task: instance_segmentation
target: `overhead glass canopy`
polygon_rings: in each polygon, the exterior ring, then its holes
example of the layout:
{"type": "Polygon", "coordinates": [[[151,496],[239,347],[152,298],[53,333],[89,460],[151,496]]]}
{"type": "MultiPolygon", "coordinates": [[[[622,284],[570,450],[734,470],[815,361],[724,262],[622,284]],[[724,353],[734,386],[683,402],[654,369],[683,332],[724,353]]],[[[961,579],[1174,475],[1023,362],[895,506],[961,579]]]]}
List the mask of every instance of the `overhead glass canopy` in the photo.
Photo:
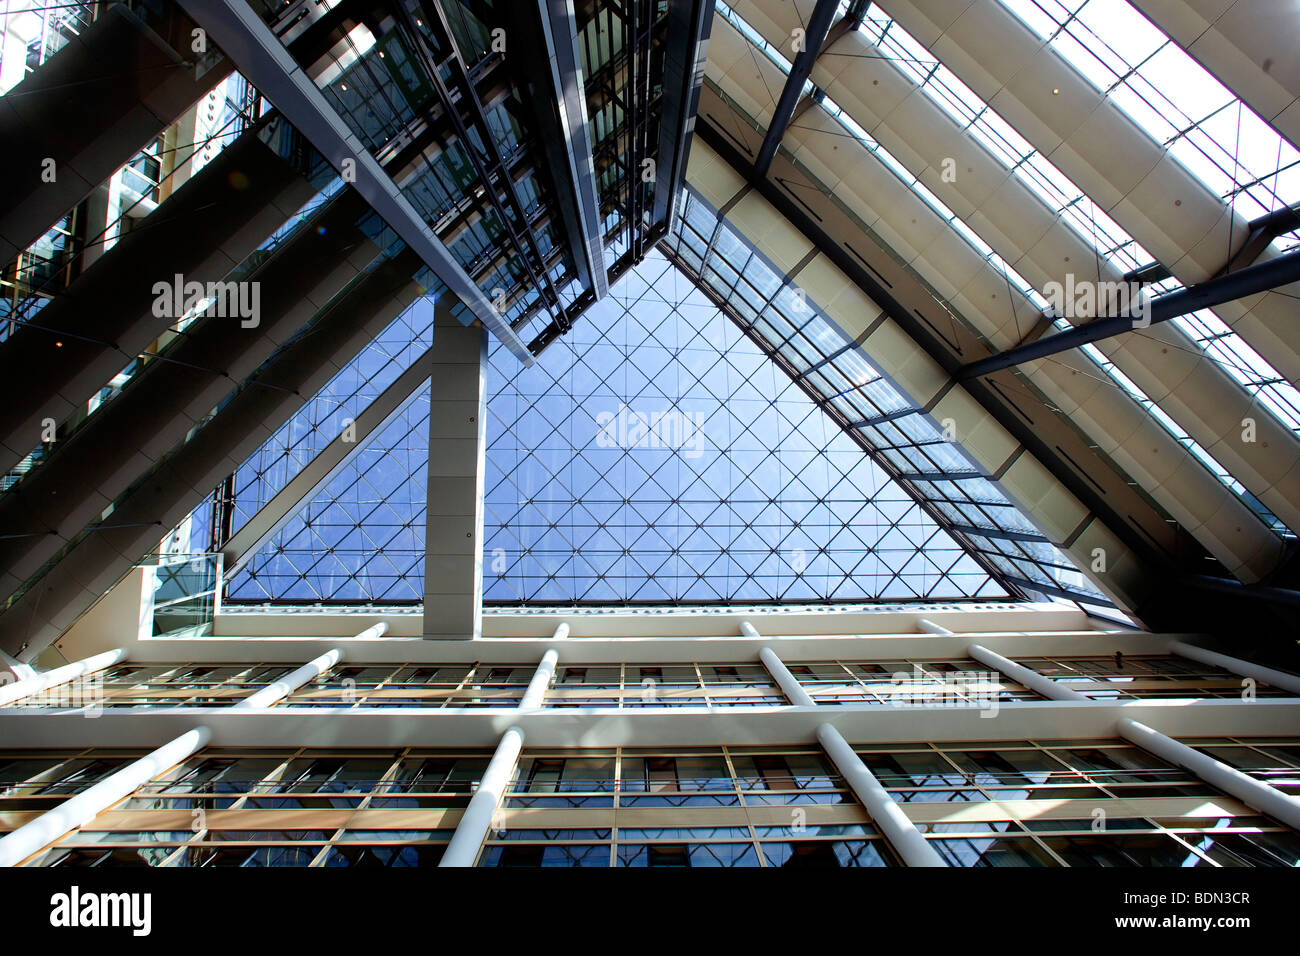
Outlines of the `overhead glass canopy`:
{"type": "Polygon", "coordinates": [[[493,377],[488,420],[485,601],[508,603],[705,603],[942,598],[1006,593],[841,431],[829,417],[680,271],[655,250],[526,374],[493,377]]]}
{"type": "MultiPolygon", "coordinates": [[[[484,602],[501,605],[730,604],[1006,597],[1008,592],[927,515],[814,401],[661,253],[654,251],[527,371],[495,342],[490,355],[484,561],[484,602]]],[[[428,400],[423,387],[228,584],[228,601],[415,603],[422,595],[428,400]]],[[[379,339],[369,359],[344,373],[241,469],[235,480],[235,526],[239,526],[301,467],[302,449],[320,449],[339,431],[342,412],[395,376],[393,360],[427,345],[430,306],[421,302],[379,339]]]]}
{"type": "MultiPolygon", "coordinates": [[[[1103,258],[1128,271],[1150,263],[1154,258],[1044,156],[1035,149],[927,49],[874,4],[858,28],[870,39],[876,56],[891,63],[1045,203],[1103,258]]],[[[1300,392],[1210,309],[1204,309],[1173,319],[1174,325],[1286,426],[1300,430],[1300,392]]],[[[809,81],[804,90],[853,138],[906,185],[986,261],[1029,306],[1031,316],[1048,310],[1048,301],[987,242],[944,203],[829,95],[809,81]]],[[[1115,386],[1123,390],[1278,534],[1289,535],[1286,526],[1094,344],[1081,347],[1115,386]]],[[[789,73],[791,63],[731,7],[719,0],[716,10],[781,71],[789,73]]],[[[1205,72],[1169,41],[1160,48],[1194,80],[1205,72]]],[[[1025,12],[1043,6],[1040,0],[1002,0],[1024,20],[1037,22],[1025,12]]],[[[1153,27],[1123,0],[1091,0],[1090,6],[1119,9],[1153,27]]],[[[1205,179],[1202,168],[1174,141],[1164,144],[1197,175],[1205,179]]],[[[1274,185],[1296,172],[1279,145],[1279,167],[1271,174],[1274,185]]],[[[1183,288],[1176,278],[1168,277],[1146,287],[1153,296],[1183,288]]],[[[1096,81],[1058,42],[1053,44],[1082,75],[1096,81]]],[[[1223,198],[1244,212],[1238,193],[1228,190],[1223,198]]],[[[1052,325],[1060,332],[1072,327],[1067,319],[1056,316],[1052,325]]],[[[1278,248],[1289,248],[1293,239],[1282,236],[1278,248]]],[[[1087,0],[1073,0],[1076,14],[1087,0]]],[[[1055,0],[1045,0],[1047,5],[1064,10],[1055,0]]],[[[832,50],[824,54],[828,59],[839,55],[832,50]]],[[[1239,114],[1250,112],[1238,102],[1239,114]]],[[[1199,145],[1196,156],[1208,156],[1199,145]]],[[[1265,181],[1251,179],[1255,188],[1265,181]]],[[[1276,205],[1280,191],[1269,200],[1276,205]]],[[[841,3],[840,16],[849,7],[841,3]]]]}

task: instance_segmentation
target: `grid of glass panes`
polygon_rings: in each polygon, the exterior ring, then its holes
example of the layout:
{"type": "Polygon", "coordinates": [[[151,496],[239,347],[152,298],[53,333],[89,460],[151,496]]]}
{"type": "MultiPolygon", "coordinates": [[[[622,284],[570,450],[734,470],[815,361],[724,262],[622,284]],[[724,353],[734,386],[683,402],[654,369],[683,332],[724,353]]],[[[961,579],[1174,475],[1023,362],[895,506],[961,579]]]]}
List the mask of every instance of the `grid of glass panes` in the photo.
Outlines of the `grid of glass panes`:
{"type": "Polygon", "coordinates": [[[338,665],[290,694],[282,706],[352,709],[360,707],[408,707],[431,708],[454,707],[485,708],[517,707],[538,665],[489,662],[460,664],[338,665]]]}
{"type": "MultiPolygon", "coordinates": [[[[1126,0],[1000,0],[1012,12],[1092,84],[1209,187],[1251,219],[1300,200],[1300,153],[1184,50],[1126,0]]],[[[1298,238],[1294,232],[1285,241],[1293,246],[1298,238]]]]}
{"type": "MultiPolygon", "coordinates": [[[[65,441],[95,418],[97,412],[119,394],[135,378],[155,361],[170,361],[171,350],[184,342],[191,327],[209,305],[206,298],[183,314],[151,344],[149,350],[133,358],[104,385],[86,405],[77,407],[67,418],[60,422],[57,434],[59,442],[65,441]]],[[[227,282],[247,279],[286,240],[301,233],[311,216],[342,188],[342,181],[336,177],[330,180],[319,165],[311,176],[312,181],[323,186],[301,208],[227,274],[227,282]]],[[[0,490],[6,490],[46,461],[55,442],[41,442],[11,471],[0,490]]],[[[382,222],[371,215],[372,221],[378,229],[383,230],[382,222]]],[[[267,128],[273,131],[282,120],[277,120],[267,128]]],[[[267,131],[266,138],[273,138],[275,134],[267,131]]],[[[205,541],[200,548],[208,547],[205,541]]]]}
{"type": "MultiPolygon", "coordinates": [[[[490,752],[424,749],[380,750],[258,750],[209,748],[169,769],[163,775],[30,859],[26,865],[63,866],[435,866],[490,759],[490,752]]],[[[138,753],[109,756],[96,753],[0,753],[0,781],[13,796],[4,798],[12,809],[41,809],[90,785],[138,753]]],[[[0,813],[0,828],[10,829],[22,820],[0,813]]]]}
{"type": "MultiPolygon", "coordinates": [[[[908,813],[940,855],[952,866],[1300,866],[1300,835],[1205,785],[1189,773],[1125,742],[1110,740],[1015,742],[995,741],[968,744],[860,745],[854,747],[894,800],[908,805],[908,813]]],[[[1300,789],[1300,748],[1292,741],[1222,739],[1184,741],[1290,792],[1300,789]]]]}
{"type": "Polygon", "coordinates": [[[513,374],[517,362],[497,343],[491,359],[485,504],[484,599],[493,604],[721,603],[1001,595],[1003,589],[896,484],[679,269],[657,248],[627,274],[569,335],[553,344],[525,375],[513,374]]]}
{"type": "MultiPolygon", "coordinates": [[[[632,229],[643,229],[643,224],[631,221],[629,205],[633,188],[641,191],[646,208],[652,201],[656,186],[653,176],[647,180],[640,169],[632,169],[637,141],[644,141],[642,160],[650,158],[657,147],[656,128],[662,104],[651,94],[641,116],[628,116],[626,106],[647,96],[648,90],[637,90],[628,47],[644,55],[641,37],[647,39],[651,57],[661,56],[668,24],[668,5],[636,0],[635,5],[581,4],[577,10],[577,47],[587,109],[587,124],[592,150],[602,234],[607,241],[619,238],[625,250],[632,229]],[[637,15],[636,33],[631,32],[631,15],[634,8],[637,15]]],[[[657,87],[661,83],[652,73],[650,82],[657,87]]],[[[605,248],[605,262],[610,262],[610,248],[605,248]]]]}
{"type": "Polygon", "coordinates": [[[1217,667],[1174,655],[1158,656],[1129,655],[1118,652],[1111,656],[1016,657],[1018,663],[1093,699],[1208,698],[1291,697],[1288,691],[1238,675],[1217,667]]]}
{"type": "Polygon", "coordinates": [[[807,747],[668,748],[589,750],[529,750],[522,756],[480,857],[479,866],[619,866],[642,867],[873,866],[897,865],[892,853],[821,752],[807,747]]]}
{"type": "MultiPolygon", "coordinates": [[[[329,102],[370,151],[383,162],[394,149],[408,144],[408,134],[436,104],[434,88],[413,48],[414,41],[396,19],[357,24],[333,50],[312,64],[304,64],[329,102]]],[[[466,144],[452,139],[423,155],[421,165],[397,186],[436,233],[455,226],[454,236],[447,239],[448,249],[488,297],[503,291],[509,304],[502,314],[506,321],[518,320],[541,297],[516,249],[503,243],[509,233],[496,208],[488,201],[466,144]]],[[[545,202],[542,182],[535,170],[526,172],[517,186],[528,222],[514,226],[532,231],[543,257],[558,249],[560,253],[549,274],[563,293],[569,285],[561,280],[572,274],[566,244],[558,240],[556,218],[539,215],[545,202]]],[[[507,168],[531,155],[517,88],[511,86],[508,96],[483,104],[485,118],[507,168]]],[[[284,20],[276,27],[293,29],[295,6],[265,10],[268,21],[284,20]]],[[[482,151],[481,143],[469,147],[482,151]]]]}
{"type": "Polygon", "coordinates": [[[119,708],[157,706],[227,706],[273,683],[294,669],[294,664],[255,663],[224,665],[167,664],[143,664],[123,663],[51,688],[41,693],[20,699],[7,706],[19,707],[90,708],[100,707],[119,708]]]}
{"type": "Polygon", "coordinates": [[[883,661],[787,661],[786,666],[817,704],[858,704],[900,706],[940,703],[950,706],[988,707],[993,703],[1042,699],[1035,693],[995,671],[991,671],[971,659],[932,660],[928,659],[883,661]]]}
{"type": "MultiPolygon", "coordinates": [[[[422,566],[416,582],[398,581],[394,568],[412,569],[423,556],[423,535],[417,548],[410,535],[402,534],[408,521],[422,525],[423,490],[418,488],[418,501],[405,503],[416,510],[393,525],[384,541],[395,539],[402,548],[390,547],[388,557],[380,556],[375,537],[383,532],[370,530],[368,544],[337,546],[355,541],[366,518],[381,510],[385,496],[371,490],[364,479],[381,480],[376,464],[398,465],[402,473],[416,467],[415,484],[423,483],[418,451],[407,457],[400,454],[401,442],[416,423],[427,422],[427,393],[418,387],[411,403],[374,436],[359,458],[341,471],[326,493],[338,486],[339,500],[350,500],[346,515],[337,508],[328,511],[325,521],[295,518],[226,583],[228,600],[329,599],[360,590],[370,568],[385,572],[385,586],[392,599],[411,599],[422,594],[422,566]]],[[[410,305],[259,448],[236,472],[231,532],[237,532],[350,424],[432,344],[436,291],[410,305]]],[[[192,544],[207,549],[211,503],[204,503],[192,514],[192,544]]],[[[370,597],[381,598],[386,591],[377,589],[370,597]]]]}
{"type": "Polygon", "coordinates": [[[1010,580],[1029,587],[1108,604],[1067,557],[1045,540],[1021,540],[1023,536],[1041,534],[998,489],[933,423],[882,376],[834,323],[827,319],[795,281],[789,281],[692,189],[684,188],[675,230],[665,241],[684,269],[698,277],[724,305],[734,321],[765,341],[811,387],[853,424],[858,440],[906,476],[913,487],[955,525],[988,530],[989,536],[966,538],[1010,580]],[[1009,531],[1015,538],[1000,536],[1009,531]]]}
{"type": "Polygon", "coordinates": [[[555,677],[546,694],[544,707],[579,707],[644,708],[684,707],[732,707],[788,704],[761,663],[692,663],[675,664],[564,664],[557,668],[555,677]]]}
{"type": "MultiPolygon", "coordinates": [[[[1050,307],[1046,299],[933,193],[820,88],[814,88],[815,109],[822,108],[851,136],[899,179],[990,264],[1006,282],[1028,301],[1033,316],[1043,313],[1050,307]]],[[[1226,326],[1209,339],[1196,330],[1210,318],[1182,317],[1187,320],[1187,333],[1209,350],[1205,353],[1222,361],[1227,371],[1252,392],[1257,392],[1272,411],[1291,424],[1288,414],[1294,399],[1284,382],[1253,352],[1247,357],[1248,346],[1232,334],[1232,343],[1221,335],[1226,326]]],[[[1167,431],[1278,534],[1289,534],[1287,527],[1240,484],[1226,469],[1096,348],[1090,344],[1082,349],[1114,383],[1136,401],[1167,431]]],[[[718,11],[787,72],[790,66],[736,13],[719,2],[718,11]]],[[[1071,328],[1065,318],[1057,318],[1053,325],[1059,332],[1071,328]]],[[[924,282],[940,305],[956,316],[934,289],[924,282]]],[[[728,98],[707,76],[704,82],[728,98]]],[[[1166,288],[1174,288],[1174,280],[1166,280],[1166,288]]],[[[844,207],[850,217],[858,219],[852,211],[844,207]]],[[[872,232],[864,223],[860,227],[868,233],[872,232]]]]}
{"type": "MultiPolygon", "coordinates": [[[[1121,272],[1131,272],[1152,262],[1155,258],[951,71],[895,21],[874,5],[860,27],[871,39],[875,52],[907,76],[956,123],[969,132],[1103,259],[1112,261],[1121,272]]],[[[1300,392],[1210,309],[1175,318],[1174,323],[1217,364],[1254,395],[1289,428],[1300,429],[1300,392]]],[[[1295,192],[1300,194],[1300,155],[1288,146],[1287,171],[1273,174],[1263,182],[1280,182],[1281,175],[1296,182],[1295,192]]],[[[1153,295],[1172,292],[1184,286],[1171,277],[1146,288],[1153,295]]],[[[1266,184],[1243,177],[1249,189],[1268,191],[1266,184]]],[[[1092,0],[1117,8],[1129,6],[1122,0],[1092,0]]],[[[1286,203],[1268,193],[1268,211],[1286,203]]],[[[1233,146],[1233,150],[1258,148],[1247,139],[1233,146]]],[[[1126,16],[1151,26],[1130,7],[1126,16]]],[[[1294,232],[1283,245],[1295,244],[1294,232]]],[[[1234,157],[1234,171],[1243,170],[1234,157]]],[[[1246,212],[1248,220],[1259,213],[1246,212]]],[[[1074,22],[1066,30],[1079,28],[1074,22]]]]}

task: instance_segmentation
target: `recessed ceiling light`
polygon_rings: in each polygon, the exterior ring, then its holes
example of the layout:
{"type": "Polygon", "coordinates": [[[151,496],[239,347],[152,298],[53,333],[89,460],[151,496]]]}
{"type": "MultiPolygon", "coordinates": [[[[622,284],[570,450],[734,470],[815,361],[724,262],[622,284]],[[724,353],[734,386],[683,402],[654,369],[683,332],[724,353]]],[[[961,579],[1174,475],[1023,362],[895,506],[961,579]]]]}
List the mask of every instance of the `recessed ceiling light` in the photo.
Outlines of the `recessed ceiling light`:
{"type": "Polygon", "coordinates": [[[1057,88],[1053,88],[1052,92],[1054,96],[1055,95],[1059,95],[1061,89],[1057,88]]]}

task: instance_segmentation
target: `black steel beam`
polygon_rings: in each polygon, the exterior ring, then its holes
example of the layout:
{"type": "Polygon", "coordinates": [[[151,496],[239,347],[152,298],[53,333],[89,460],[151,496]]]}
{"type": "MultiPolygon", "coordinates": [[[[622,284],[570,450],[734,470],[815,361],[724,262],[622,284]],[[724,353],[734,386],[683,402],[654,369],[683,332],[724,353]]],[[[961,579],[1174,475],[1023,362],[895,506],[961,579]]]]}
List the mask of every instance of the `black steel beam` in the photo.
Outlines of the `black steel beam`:
{"type": "Polygon", "coordinates": [[[404,248],[381,266],[365,274],[319,312],[307,333],[298,335],[265,364],[183,442],[161,457],[117,499],[111,515],[64,540],[61,551],[0,610],[0,647],[27,662],[35,657],[130,570],[156,548],[161,537],[172,529],[302,407],[305,396],[313,395],[373,340],[374,336],[425,291],[412,277],[420,272],[424,258],[404,248]]]}
{"type": "Polygon", "coordinates": [[[1300,281],[1300,250],[1294,250],[1275,258],[1150,300],[1149,319],[1131,306],[1121,314],[1097,319],[1070,329],[962,366],[956,373],[958,380],[969,380],[1151,325],[1295,282],[1300,281]]]}
{"type": "Polygon", "coordinates": [[[601,299],[608,293],[609,283],[605,263],[593,149],[588,125],[587,104],[576,37],[578,32],[573,4],[562,0],[536,0],[541,32],[540,57],[544,58],[552,92],[553,121],[559,128],[561,139],[545,144],[558,183],[566,180],[573,197],[566,206],[566,226],[573,230],[570,241],[575,261],[586,278],[593,300],[601,299]]]}
{"type": "Polygon", "coordinates": [[[231,71],[232,63],[218,54],[211,63],[189,52],[195,23],[174,4],[161,4],[156,14],[114,2],[80,35],[0,99],[0,180],[6,185],[0,196],[0,259],[8,262],[37,239],[231,71]]]}
{"type": "Polygon", "coordinates": [[[804,45],[796,57],[770,122],[754,165],[757,179],[766,177],[779,144],[784,136],[817,58],[820,53],[838,6],[837,0],[818,0],[805,30],[804,45]]]}
{"type": "Polygon", "coordinates": [[[1247,237],[1241,248],[1233,255],[1218,275],[1224,276],[1251,266],[1271,243],[1280,236],[1300,228],[1300,204],[1280,208],[1251,221],[1248,225],[1247,237]]]}
{"type": "Polygon", "coordinates": [[[42,419],[63,422],[177,320],[168,310],[156,315],[156,282],[181,274],[186,282],[222,281],[230,269],[230,259],[243,260],[285,221],[284,209],[297,209],[316,192],[310,178],[321,161],[280,118],[267,118],[256,128],[244,134],[174,192],[139,227],[127,233],[59,295],[22,325],[0,350],[0,467],[8,470],[42,442],[42,419]]]}
{"type": "Polygon", "coordinates": [[[670,231],[677,204],[676,200],[684,182],[690,143],[694,129],[707,58],[707,49],[714,13],[714,0],[672,0],[668,10],[668,27],[664,53],[664,73],[655,187],[651,222],[664,222],[670,231]]]}

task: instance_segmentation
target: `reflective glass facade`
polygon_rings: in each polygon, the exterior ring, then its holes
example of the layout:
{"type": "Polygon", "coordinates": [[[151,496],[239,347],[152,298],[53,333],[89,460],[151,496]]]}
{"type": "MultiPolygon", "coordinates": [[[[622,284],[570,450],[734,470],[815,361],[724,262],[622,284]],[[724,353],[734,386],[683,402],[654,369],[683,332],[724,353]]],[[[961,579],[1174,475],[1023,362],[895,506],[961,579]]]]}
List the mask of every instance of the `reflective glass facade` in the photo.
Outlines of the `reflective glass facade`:
{"type": "Polygon", "coordinates": [[[1105,602],[1062,552],[1050,544],[999,488],[926,412],[917,408],[902,393],[833,322],[799,284],[764,258],[737,227],[730,225],[696,191],[685,189],[674,235],[665,243],[683,268],[698,276],[713,296],[764,352],[774,356],[822,406],[828,408],[855,443],[916,489],[918,496],[929,503],[946,526],[957,529],[990,566],[1017,586],[1105,602]]]}

